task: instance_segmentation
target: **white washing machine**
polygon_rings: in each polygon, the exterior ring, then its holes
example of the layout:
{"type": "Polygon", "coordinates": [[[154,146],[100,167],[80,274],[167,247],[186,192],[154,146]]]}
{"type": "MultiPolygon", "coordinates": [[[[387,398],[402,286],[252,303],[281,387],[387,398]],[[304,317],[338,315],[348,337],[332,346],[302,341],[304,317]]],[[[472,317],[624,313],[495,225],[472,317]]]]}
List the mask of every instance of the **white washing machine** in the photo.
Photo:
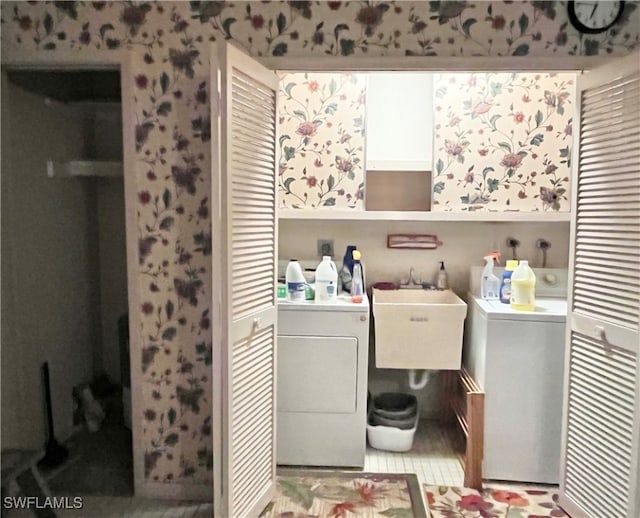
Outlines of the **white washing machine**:
{"type": "Polygon", "coordinates": [[[362,303],[351,303],[348,296],[340,296],[336,304],[317,304],[311,301],[293,303],[282,300],[278,302],[276,459],[278,464],[313,466],[363,466],[366,446],[366,416],[369,319],[369,303],[366,295],[362,303]]]}
{"type": "Polygon", "coordinates": [[[470,315],[466,325],[463,355],[463,362],[475,380],[485,393],[485,416],[483,478],[490,479],[553,484],[559,484],[560,468],[565,337],[567,278],[567,271],[563,269],[536,269],[536,311],[516,311],[499,301],[486,301],[479,297],[477,289],[482,269],[473,268],[471,275],[472,292],[469,296],[470,315]]]}

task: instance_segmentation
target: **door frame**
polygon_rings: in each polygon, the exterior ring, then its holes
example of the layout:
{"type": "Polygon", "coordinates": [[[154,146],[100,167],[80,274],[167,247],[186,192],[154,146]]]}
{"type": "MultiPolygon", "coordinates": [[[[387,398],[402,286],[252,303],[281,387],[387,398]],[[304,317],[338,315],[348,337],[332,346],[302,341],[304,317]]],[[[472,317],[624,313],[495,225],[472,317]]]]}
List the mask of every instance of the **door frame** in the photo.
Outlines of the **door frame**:
{"type": "Polygon", "coordinates": [[[525,59],[521,57],[426,57],[418,56],[346,57],[331,57],[325,56],[311,57],[285,57],[257,57],[256,59],[266,67],[275,71],[320,72],[389,72],[393,71],[440,72],[547,72],[555,71],[578,72],[601,66],[612,60],[622,56],[560,56],[552,58],[540,57],[525,59]]]}
{"type": "MultiPolygon", "coordinates": [[[[132,353],[139,350],[141,346],[139,332],[141,322],[140,313],[131,309],[140,307],[140,293],[137,278],[133,273],[138,271],[137,244],[137,207],[136,203],[137,181],[135,173],[135,151],[126,143],[135,142],[134,127],[130,124],[125,124],[125,112],[123,109],[123,166],[126,256],[127,268],[127,290],[130,344],[129,349],[131,396],[131,419],[133,463],[134,495],[154,495],[144,480],[144,456],[136,454],[142,451],[143,441],[142,420],[134,418],[142,411],[143,405],[140,381],[140,377],[133,374],[141,371],[141,355],[132,353]]],[[[121,79],[121,107],[125,106],[124,100],[133,96],[133,85],[131,81],[124,81],[125,76],[133,77],[130,51],[121,50],[117,51],[104,51],[90,56],[80,55],[76,52],[55,52],[53,56],[16,55],[9,58],[3,56],[1,66],[2,70],[119,70],[121,79]]]]}

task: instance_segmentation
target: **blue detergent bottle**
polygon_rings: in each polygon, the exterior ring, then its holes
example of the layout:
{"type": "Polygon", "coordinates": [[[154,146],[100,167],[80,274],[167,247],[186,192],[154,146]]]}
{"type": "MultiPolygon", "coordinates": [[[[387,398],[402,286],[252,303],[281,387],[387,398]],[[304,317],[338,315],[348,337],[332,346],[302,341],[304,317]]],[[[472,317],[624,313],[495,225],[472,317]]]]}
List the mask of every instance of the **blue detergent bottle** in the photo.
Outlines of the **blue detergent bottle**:
{"type": "Polygon", "coordinates": [[[506,262],[505,269],[502,275],[500,287],[500,300],[502,303],[509,304],[510,303],[511,289],[511,278],[513,271],[517,268],[518,264],[518,260],[507,260],[506,262]]]}

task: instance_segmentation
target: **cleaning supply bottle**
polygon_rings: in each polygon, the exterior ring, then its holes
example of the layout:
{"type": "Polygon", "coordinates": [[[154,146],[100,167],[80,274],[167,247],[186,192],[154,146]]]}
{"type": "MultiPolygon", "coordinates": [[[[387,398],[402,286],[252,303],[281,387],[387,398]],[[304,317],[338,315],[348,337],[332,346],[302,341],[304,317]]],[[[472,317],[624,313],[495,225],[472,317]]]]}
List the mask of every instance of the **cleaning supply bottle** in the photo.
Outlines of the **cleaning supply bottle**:
{"type": "Polygon", "coordinates": [[[510,302],[511,308],[516,310],[531,311],[535,311],[535,286],[536,278],[534,272],[529,266],[527,260],[521,260],[518,266],[513,272],[511,279],[511,291],[510,302]]]}
{"type": "Polygon", "coordinates": [[[361,257],[361,253],[357,250],[353,250],[353,270],[351,286],[351,302],[357,303],[361,303],[363,299],[364,287],[363,279],[362,268],[360,261],[361,257]]]}
{"type": "Polygon", "coordinates": [[[503,303],[510,304],[511,286],[511,280],[512,274],[518,265],[518,260],[507,260],[506,263],[505,269],[502,275],[501,283],[500,288],[500,301],[503,303]]]}
{"type": "Polygon", "coordinates": [[[448,288],[448,284],[447,273],[445,269],[444,262],[445,261],[440,261],[440,266],[437,278],[436,285],[438,289],[442,289],[443,290],[448,288]]]}
{"type": "Polygon", "coordinates": [[[287,300],[292,301],[305,301],[305,289],[306,281],[300,265],[297,259],[290,259],[286,269],[285,278],[287,289],[287,300]]]}
{"type": "Polygon", "coordinates": [[[353,251],[357,249],[357,246],[353,245],[348,245],[344,254],[342,267],[339,273],[339,278],[342,290],[348,293],[352,292],[351,291],[351,286],[353,270],[353,251]]]}
{"type": "Polygon", "coordinates": [[[322,260],[315,270],[315,302],[320,303],[333,302],[337,301],[337,293],[338,275],[335,263],[331,260],[331,256],[323,256],[322,260]]]}
{"type": "Polygon", "coordinates": [[[500,281],[493,272],[494,261],[499,261],[499,254],[495,252],[485,255],[484,259],[486,263],[482,273],[481,284],[481,295],[484,300],[499,300],[499,295],[500,281]]]}

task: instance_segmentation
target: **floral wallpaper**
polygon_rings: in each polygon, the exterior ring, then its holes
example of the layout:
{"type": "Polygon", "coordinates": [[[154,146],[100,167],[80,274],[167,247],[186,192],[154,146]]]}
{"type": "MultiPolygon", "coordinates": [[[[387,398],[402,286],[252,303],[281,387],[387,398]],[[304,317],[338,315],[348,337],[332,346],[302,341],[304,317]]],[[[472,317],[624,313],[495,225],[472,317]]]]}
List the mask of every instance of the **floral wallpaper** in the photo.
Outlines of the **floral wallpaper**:
{"type": "Polygon", "coordinates": [[[434,143],[433,210],[455,211],[502,210],[531,211],[568,211],[570,207],[569,184],[572,132],[575,92],[575,74],[492,73],[488,74],[437,74],[434,79],[434,143]]]}
{"type": "Polygon", "coordinates": [[[280,74],[281,82],[279,97],[280,162],[279,167],[279,207],[294,208],[316,208],[321,207],[362,208],[364,181],[364,128],[365,106],[365,76],[353,74],[303,73],[280,74]]]}
{"type": "Polygon", "coordinates": [[[22,2],[4,1],[0,3],[2,61],[56,56],[82,64],[112,50],[129,49],[134,54],[135,72],[124,80],[134,87],[133,111],[123,123],[135,125],[135,174],[139,269],[133,274],[140,307],[129,309],[142,317],[139,332],[131,337],[131,351],[141,362],[141,372],[133,372],[132,391],[142,394],[142,409],[132,419],[143,427],[142,446],[133,453],[144,458],[144,472],[135,474],[138,486],[151,488],[150,482],[211,487],[213,458],[211,452],[211,362],[213,326],[221,325],[210,312],[211,298],[217,295],[210,282],[210,263],[221,251],[211,249],[210,192],[209,44],[226,39],[255,56],[296,56],[311,59],[315,56],[519,56],[524,60],[563,55],[623,55],[640,45],[640,16],[636,2],[626,2],[622,22],[600,35],[581,35],[569,25],[565,2],[372,1],[172,2],[22,2]]]}

